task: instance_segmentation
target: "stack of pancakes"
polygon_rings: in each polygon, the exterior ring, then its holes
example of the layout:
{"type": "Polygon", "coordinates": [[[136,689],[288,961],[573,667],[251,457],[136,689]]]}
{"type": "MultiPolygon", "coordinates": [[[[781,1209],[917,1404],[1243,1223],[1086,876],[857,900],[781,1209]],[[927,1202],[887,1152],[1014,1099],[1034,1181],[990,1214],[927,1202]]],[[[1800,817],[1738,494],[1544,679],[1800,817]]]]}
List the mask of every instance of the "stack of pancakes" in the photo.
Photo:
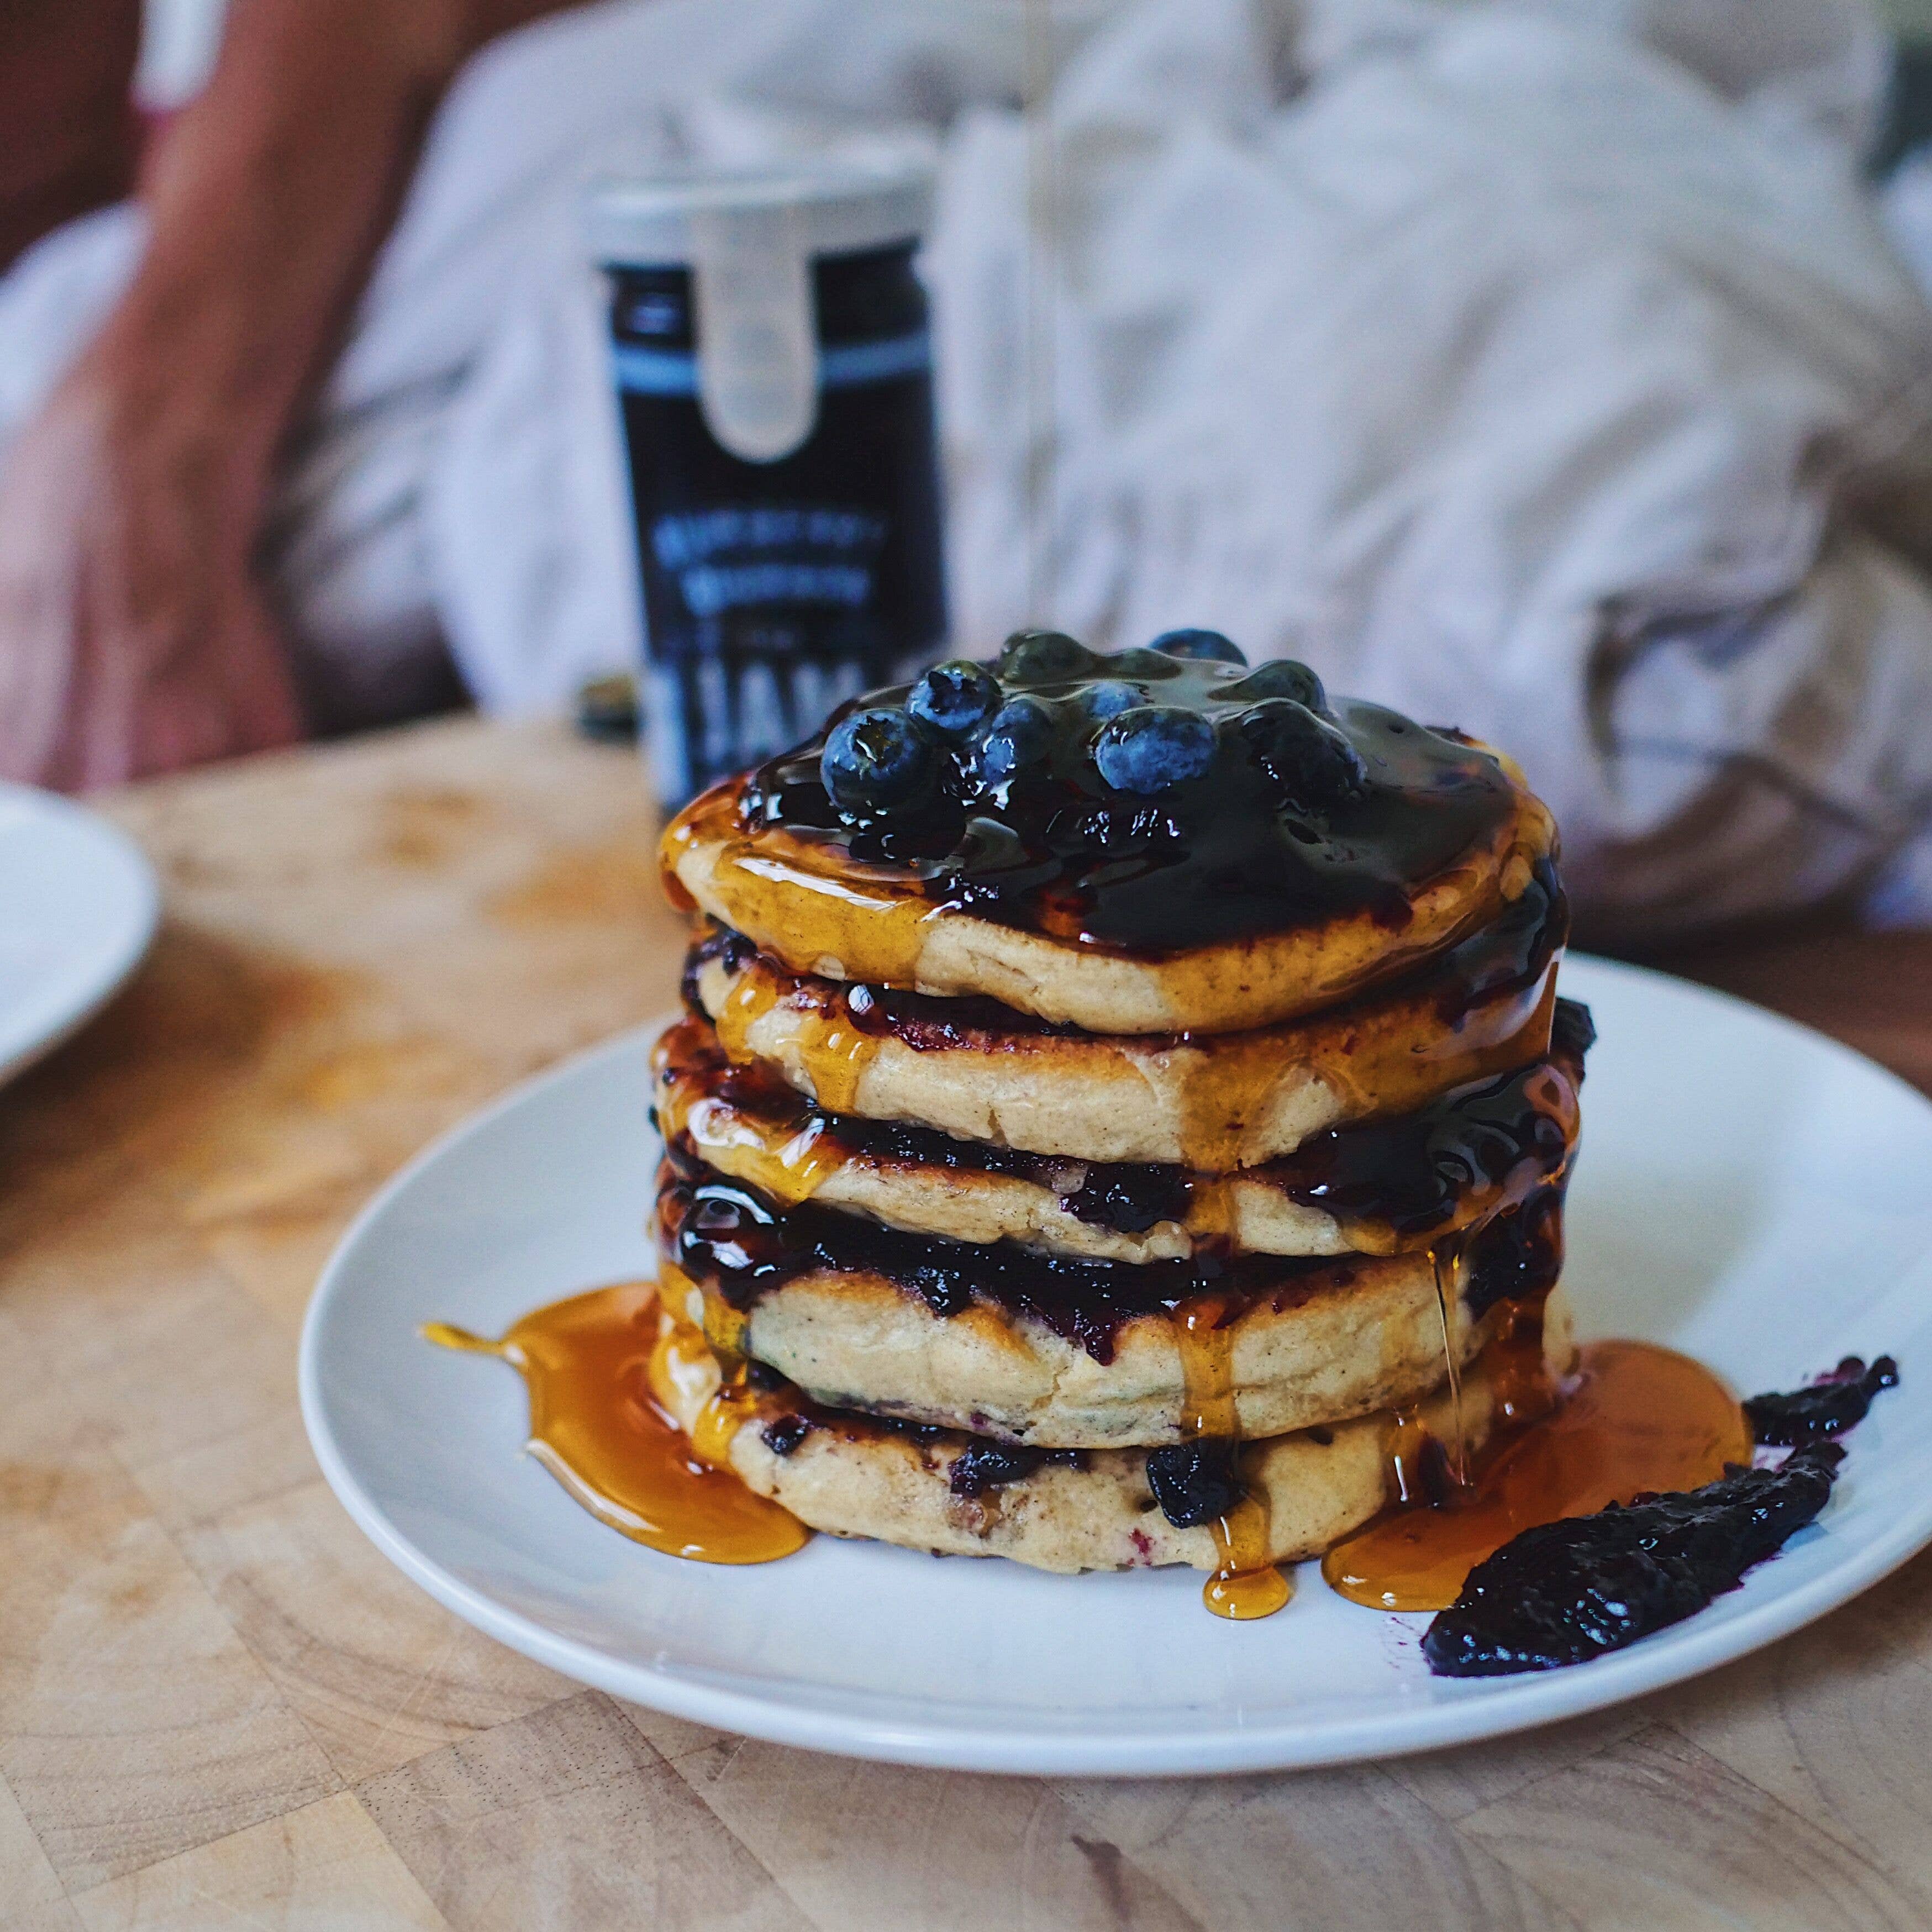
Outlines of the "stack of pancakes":
{"type": "Polygon", "coordinates": [[[1230,1580],[1322,1552],[1402,1495],[1441,1485],[1568,1356],[1554,1288],[1588,1016],[1554,991],[1566,920],[1547,813],[1492,754],[1366,704],[1331,704],[1301,666],[1244,668],[1222,639],[1100,656],[1047,633],[1016,639],[966,728],[906,687],[858,701],[860,780],[850,779],[850,726],[700,798],[666,833],[667,882],[700,922],[684,981],[688,1013],[657,1048],[654,1102],[666,1149],[656,1219],[664,1268],[654,1390],[701,1455],[822,1530],[1066,1570],[1184,1563],[1230,1580]],[[862,759],[898,755],[892,719],[910,707],[923,765],[871,805],[862,759]],[[1095,760],[1136,730],[1168,733],[1180,753],[1095,760]]]}

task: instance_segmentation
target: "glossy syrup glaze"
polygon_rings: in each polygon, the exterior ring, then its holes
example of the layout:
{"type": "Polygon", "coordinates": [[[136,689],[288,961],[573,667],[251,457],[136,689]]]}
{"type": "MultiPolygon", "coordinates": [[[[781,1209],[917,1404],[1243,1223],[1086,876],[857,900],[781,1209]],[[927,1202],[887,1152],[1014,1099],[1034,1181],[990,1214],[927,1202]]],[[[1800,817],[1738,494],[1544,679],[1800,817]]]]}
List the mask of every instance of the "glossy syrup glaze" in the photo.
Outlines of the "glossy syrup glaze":
{"type": "Polygon", "coordinates": [[[1002,698],[1033,700],[1048,722],[1038,754],[998,777],[968,747],[935,745],[937,782],[912,800],[868,811],[842,807],[828,793],[821,767],[826,739],[850,710],[904,706],[910,686],[878,691],[835,714],[824,733],[694,805],[692,817],[792,863],[917,910],[957,911],[1060,938],[1148,956],[1310,926],[1361,910],[1394,932],[1407,922],[1413,891],[1454,866],[1508,820],[1519,796],[1495,757],[1453,734],[1428,730],[1379,706],[1311,694],[1322,728],[1352,746],[1361,780],[1334,788],[1287,785],[1253,729],[1286,666],[1244,667],[1136,650],[1105,657],[1075,647],[1047,676],[1010,652],[998,674],[1002,698]],[[1205,770],[1146,796],[1114,789],[1096,764],[1105,697],[1194,714],[1212,729],[1214,754],[1205,770]]]}
{"type": "Polygon", "coordinates": [[[687,1438],[653,1393],[653,1378],[678,1372],[710,1372],[690,1346],[688,1324],[668,1319],[652,1282],[616,1284],[535,1309],[494,1340],[441,1322],[424,1325],[424,1339],[442,1346],[494,1356],[512,1365],[525,1380],[530,1405],[529,1450],[581,1505],[610,1526],[656,1550],[695,1560],[734,1565],[773,1561],[801,1547],[809,1532],[785,1510],[749,1491],[728,1467],[729,1436],[742,1419],[722,1402],[708,1447],[701,1431],[687,1438]]]}
{"type": "Polygon", "coordinates": [[[1492,1346],[1487,1360],[1498,1404],[1492,1435],[1462,1485],[1454,1479],[1454,1456],[1401,1417],[1391,1430],[1390,1488],[1396,1505],[1328,1552],[1322,1574],[1338,1592],[1355,1603],[1390,1610],[1439,1610],[1455,1600],[1472,1569],[1524,1530],[1652,1493],[1690,1490],[1721,1477],[1727,1464],[1749,1462],[1751,1438],[1739,1403],[1716,1376],[1691,1359],[1651,1343],[1606,1340],[1585,1346],[1573,1376],[1553,1386],[1544,1368],[1540,1322],[1526,1310],[1492,1346]]]}

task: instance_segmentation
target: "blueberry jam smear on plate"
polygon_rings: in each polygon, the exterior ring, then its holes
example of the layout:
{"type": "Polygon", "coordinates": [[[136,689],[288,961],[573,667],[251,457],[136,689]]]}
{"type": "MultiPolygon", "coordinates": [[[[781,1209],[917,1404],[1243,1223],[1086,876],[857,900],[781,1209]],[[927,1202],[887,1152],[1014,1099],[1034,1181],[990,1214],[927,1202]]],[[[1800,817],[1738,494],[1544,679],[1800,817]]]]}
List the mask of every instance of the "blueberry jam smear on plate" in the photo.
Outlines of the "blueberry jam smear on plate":
{"type": "Polygon", "coordinates": [[[1881,1355],[1868,1366],[1861,1357],[1846,1356],[1831,1371],[1797,1391],[1762,1394],[1749,1399],[1742,1405],[1755,1442],[1760,1444],[1802,1448],[1833,1438],[1863,1420],[1876,1394],[1897,1385],[1899,1372],[1890,1356],[1881,1355]]]}
{"type": "Polygon", "coordinates": [[[1104,655],[1057,631],[1016,633],[994,665],[948,659],[908,684],[870,693],[836,712],[821,735],[759,768],[744,784],[737,808],[747,830],[776,829],[832,849],[842,863],[896,868],[934,902],[999,922],[1078,933],[1096,944],[1155,952],[1312,926],[1360,910],[1396,929],[1410,918],[1412,895],[1498,831],[1518,806],[1516,788],[1493,755],[1454,734],[1429,730],[1379,706],[1330,698],[1315,671],[1290,659],[1249,668],[1235,644],[1211,630],[1167,632],[1149,645],[1104,655]]]}
{"type": "Polygon", "coordinates": [[[1740,1583],[1746,1570],[1775,1554],[1828,1503],[1846,1449],[1829,1438],[1862,1420],[1876,1393],[1898,1384],[1896,1362],[1882,1355],[1869,1366],[1855,1356],[1798,1391],[1753,1397],[1742,1405],[1758,1444],[1796,1446],[1774,1468],[1728,1468],[1723,1478],[1691,1491],[1639,1498],[1630,1504],[1527,1529],[1472,1570],[1457,1600],[1433,1618],[1421,1640],[1424,1655],[1435,1674],[1466,1678],[1514,1674],[1588,1661],[1692,1616],[1740,1583]]]}

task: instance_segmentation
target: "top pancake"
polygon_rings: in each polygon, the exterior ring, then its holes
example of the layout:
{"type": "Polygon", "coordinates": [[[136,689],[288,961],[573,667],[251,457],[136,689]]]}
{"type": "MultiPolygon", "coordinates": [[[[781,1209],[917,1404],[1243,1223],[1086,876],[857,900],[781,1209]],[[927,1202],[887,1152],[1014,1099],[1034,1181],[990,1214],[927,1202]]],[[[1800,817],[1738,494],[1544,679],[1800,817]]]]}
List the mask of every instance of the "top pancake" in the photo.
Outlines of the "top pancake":
{"type": "MultiPolygon", "coordinates": [[[[1256,1028],[1319,1010],[1406,973],[1498,916],[1556,846],[1548,812],[1494,754],[1368,704],[1328,702],[1305,667],[1193,662],[1144,650],[1101,657],[1062,638],[1040,675],[1040,652],[1010,650],[999,670],[1000,696],[1033,706],[1051,734],[998,781],[986,777],[986,740],[924,733],[930,757],[922,793],[869,813],[837,803],[820,776],[824,738],[702,795],[668,828],[662,850],[671,896],[737,930],[793,972],[945,996],[982,995],[1044,1020],[1109,1034],[1211,1032],[1256,1028]],[[1196,724],[1207,767],[1150,793],[1114,789],[1097,764],[1102,735],[1154,711],[1196,724]],[[1343,776],[1305,771],[1270,737],[1285,724],[1335,757],[1343,776]],[[1301,688],[1319,710],[1272,694],[1301,688]]],[[[856,701],[904,722],[907,686],[856,701]]]]}

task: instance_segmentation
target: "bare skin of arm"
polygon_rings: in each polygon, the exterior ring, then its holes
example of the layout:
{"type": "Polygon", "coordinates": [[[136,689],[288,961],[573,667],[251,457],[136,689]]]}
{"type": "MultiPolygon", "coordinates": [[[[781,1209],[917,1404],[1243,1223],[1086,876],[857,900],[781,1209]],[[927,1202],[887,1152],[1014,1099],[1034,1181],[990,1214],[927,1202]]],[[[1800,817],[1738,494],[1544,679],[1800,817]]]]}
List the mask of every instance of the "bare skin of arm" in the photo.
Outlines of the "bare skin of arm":
{"type": "MultiPolygon", "coordinates": [[[[235,0],[220,60],[208,90],[170,127],[152,155],[141,194],[152,219],[150,245],[133,283],[97,338],[0,465],[0,776],[70,789],[88,788],[290,741],[302,729],[285,650],[250,568],[278,449],[333,348],[394,214],[431,112],[463,62],[495,34],[560,8],[566,0],[235,0]]],[[[128,0],[58,0],[71,43],[128,14],[128,0]]]]}

